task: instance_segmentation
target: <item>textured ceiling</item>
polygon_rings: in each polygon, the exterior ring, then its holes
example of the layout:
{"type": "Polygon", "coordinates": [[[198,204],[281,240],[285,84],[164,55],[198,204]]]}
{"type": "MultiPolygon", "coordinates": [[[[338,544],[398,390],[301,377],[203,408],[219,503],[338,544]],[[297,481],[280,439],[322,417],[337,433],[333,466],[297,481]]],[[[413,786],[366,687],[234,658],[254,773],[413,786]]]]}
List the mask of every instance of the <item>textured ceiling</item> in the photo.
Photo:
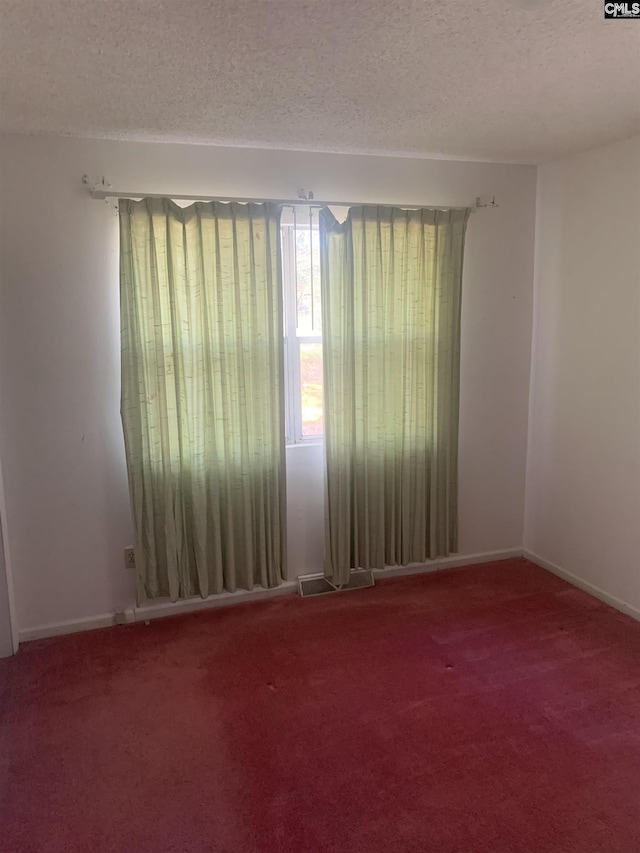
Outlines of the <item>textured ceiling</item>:
{"type": "Polygon", "coordinates": [[[0,128],[9,131],[316,150],[437,156],[535,163],[640,133],[640,21],[604,21],[602,0],[459,0],[455,3],[429,0],[75,0],[0,0],[0,128]]]}

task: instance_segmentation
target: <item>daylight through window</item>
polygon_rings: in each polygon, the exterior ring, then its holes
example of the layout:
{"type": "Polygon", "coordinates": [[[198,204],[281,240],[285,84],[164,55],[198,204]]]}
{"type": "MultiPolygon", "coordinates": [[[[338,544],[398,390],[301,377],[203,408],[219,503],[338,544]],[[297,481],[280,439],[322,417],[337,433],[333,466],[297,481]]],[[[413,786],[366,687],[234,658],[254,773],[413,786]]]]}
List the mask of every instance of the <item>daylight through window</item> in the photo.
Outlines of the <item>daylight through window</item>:
{"type": "Polygon", "coordinates": [[[301,206],[283,209],[281,229],[284,299],[286,410],[286,443],[299,443],[321,438],[323,434],[323,399],[319,233],[318,222],[318,209],[301,206]]]}

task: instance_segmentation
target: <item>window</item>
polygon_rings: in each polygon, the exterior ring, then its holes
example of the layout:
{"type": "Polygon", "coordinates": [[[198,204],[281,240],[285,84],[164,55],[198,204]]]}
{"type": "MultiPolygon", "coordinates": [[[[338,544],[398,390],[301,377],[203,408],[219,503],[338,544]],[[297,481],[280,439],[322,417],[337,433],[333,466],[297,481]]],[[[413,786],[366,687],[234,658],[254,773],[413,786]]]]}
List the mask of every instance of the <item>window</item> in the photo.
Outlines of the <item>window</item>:
{"type": "Polygon", "coordinates": [[[284,294],[284,349],[286,404],[286,439],[288,444],[302,443],[320,439],[323,434],[323,398],[319,230],[318,225],[318,208],[301,207],[284,208],[281,223],[282,259],[284,294]]]}

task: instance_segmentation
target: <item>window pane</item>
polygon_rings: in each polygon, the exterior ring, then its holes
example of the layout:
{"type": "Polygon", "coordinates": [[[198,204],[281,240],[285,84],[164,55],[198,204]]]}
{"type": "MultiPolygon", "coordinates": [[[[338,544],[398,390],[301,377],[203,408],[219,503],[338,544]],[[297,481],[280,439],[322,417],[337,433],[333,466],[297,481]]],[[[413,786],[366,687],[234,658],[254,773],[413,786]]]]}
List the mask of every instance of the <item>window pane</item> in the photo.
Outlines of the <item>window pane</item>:
{"type": "Polygon", "coordinates": [[[302,436],[323,436],[323,412],[322,343],[300,343],[300,352],[301,405],[302,415],[302,436]]]}
{"type": "Polygon", "coordinates": [[[320,255],[319,232],[317,227],[304,227],[299,226],[296,230],[296,271],[297,293],[297,327],[299,335],[319,333],[321,329],[320,267],[320,255]]]}
{"type": "Polygon", "coordinates": [[[280,231],[280,243],[282,263],[283,289],[283,313],[282,317],[283,327],[283,333],[286,337],[287,332],[288,314],[290,309],[288,305],[287,294],[287,282],[291,274],[287,249],[287,236],[288,232],[286,226],[281,226],[280,231]]]}

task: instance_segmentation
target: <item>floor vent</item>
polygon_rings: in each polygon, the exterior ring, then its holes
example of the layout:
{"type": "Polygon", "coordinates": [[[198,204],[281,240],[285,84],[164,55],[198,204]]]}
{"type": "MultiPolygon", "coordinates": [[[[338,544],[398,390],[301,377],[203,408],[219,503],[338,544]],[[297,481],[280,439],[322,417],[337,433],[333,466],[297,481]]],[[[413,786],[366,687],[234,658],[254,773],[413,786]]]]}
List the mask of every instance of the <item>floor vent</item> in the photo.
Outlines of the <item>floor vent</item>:
{"type": "Polygon", "coordinates": [[[337,586],[321,574],[306,575],[298,577],[298,587],[299,593],[302,597],[306,597],[323,594],[365,588],[374,586],[374,579],[372,570],[362,570],[358,570],[352,571],[348,583],[341,586],[337,586]]]}

